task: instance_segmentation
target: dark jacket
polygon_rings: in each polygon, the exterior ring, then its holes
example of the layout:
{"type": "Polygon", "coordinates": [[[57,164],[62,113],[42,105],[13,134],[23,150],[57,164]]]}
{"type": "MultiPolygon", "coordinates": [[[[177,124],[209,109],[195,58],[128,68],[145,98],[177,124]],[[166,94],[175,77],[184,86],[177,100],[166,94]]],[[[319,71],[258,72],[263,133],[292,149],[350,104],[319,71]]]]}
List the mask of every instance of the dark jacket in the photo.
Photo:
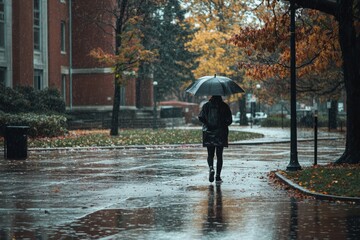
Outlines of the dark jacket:
{"type": "Polygon", "coordinates": [[[228,127],[232,122],[232,114],[228,105],[224,102],[220,96],[214,96],[208,101],[210,102],[205,103],[200,112],[198,118],[203,124],[203,146],[219,146],[228,147],[228,131],[229,133],[228,127]],[[218,111],[214,111],[215,108],[218,111]],[[217,113],[215,116],[214,112],[217,113]]]}

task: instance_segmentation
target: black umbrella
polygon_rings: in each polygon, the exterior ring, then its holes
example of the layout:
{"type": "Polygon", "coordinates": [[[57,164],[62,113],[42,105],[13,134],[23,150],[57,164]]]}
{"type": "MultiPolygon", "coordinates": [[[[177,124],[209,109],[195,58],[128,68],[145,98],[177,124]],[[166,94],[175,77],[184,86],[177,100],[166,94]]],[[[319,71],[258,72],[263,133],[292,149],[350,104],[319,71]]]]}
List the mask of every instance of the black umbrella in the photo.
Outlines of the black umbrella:
{"type": "Polygon", "coordinates": [[[239,85],[229,78],[222,76],[217,76],[216,74],[213,76],[205,76],[198,79],[193,83],[186,89],[186,92],[193,94],[197,96],[204,95],[214,95],[223,96],[244,92],[244,91],[239,85]]]}

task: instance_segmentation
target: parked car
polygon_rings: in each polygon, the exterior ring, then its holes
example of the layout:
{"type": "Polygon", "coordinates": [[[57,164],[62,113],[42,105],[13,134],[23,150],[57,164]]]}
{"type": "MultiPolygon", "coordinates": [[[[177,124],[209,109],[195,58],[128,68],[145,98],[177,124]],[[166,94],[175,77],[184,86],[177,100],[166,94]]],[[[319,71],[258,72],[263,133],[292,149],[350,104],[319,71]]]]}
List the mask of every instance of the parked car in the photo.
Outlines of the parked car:
{"type": "Polygon", "coordinates": [[[262,121],[262,120],[267,118],[268,117],[266,113],[262,112],[257,112],[256,111],[255,116],[252,120],[252,117],[251,113],[247,113],[246,115],[248,120],[249,121],[253,120],[253,123],[256,124],[262,121]]]}
{"type": "MultiPolygon", "coordinates": [[[[266,113],[262,112],[256,112],[255,115],[254,120],[253,118],[254,122],[252,123],[257,123],[264,119],[268,117],[266,113]]],[[[232,118],[233,124],[239,124],[240,122],[240,112],[238,112],[234,115],[232,115],[232,118]]],[[[248,121],[250,121],[252,120],[251,113],[246,113],[246,118],[247,116],[248,121]]]]}
{"type": "Polygon", "coordinates": [[[255,115],[255,119],[261,120],[262,119],[266,119],[267,118],[267,114],[263,112],[256,112],[255,115]]]}
{"type": "Polygon", "coordinates": [[[236,123],[240,123],[240,112],[238,112],[234,115],[232,115],[232,120],[233,124],[236,123]]]}

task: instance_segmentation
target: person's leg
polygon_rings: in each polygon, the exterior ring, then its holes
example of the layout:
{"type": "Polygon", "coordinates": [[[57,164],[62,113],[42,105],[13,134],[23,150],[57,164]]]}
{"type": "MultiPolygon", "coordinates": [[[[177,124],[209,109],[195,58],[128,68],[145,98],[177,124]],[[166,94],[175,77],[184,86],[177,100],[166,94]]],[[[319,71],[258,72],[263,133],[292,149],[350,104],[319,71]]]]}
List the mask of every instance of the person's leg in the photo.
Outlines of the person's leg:
{"type": "Polygon", "coordinates": [[[209,168],[209,181],[212,182],[214,181],[214,177],[215,173],[213,166],[214,161],[215,147],[213,146],[209,146],[207,147],[208,155],[207,160],[209,168]]]}
{"type": "Polygon", "coordinates": [[[221,177],[220,177],[222,169],[223,163],[223,149],[225,148],[221,147],[216,147],[217,164],[216,169],[216,181],[221,181],[221,177]]]}
{"type": "Polygon", "coordinates": [[[207,160],[209,168],[213,167],[214,161],[215,147],[213,146],[208,146],[207,149],[208,153],[207,160]]]}

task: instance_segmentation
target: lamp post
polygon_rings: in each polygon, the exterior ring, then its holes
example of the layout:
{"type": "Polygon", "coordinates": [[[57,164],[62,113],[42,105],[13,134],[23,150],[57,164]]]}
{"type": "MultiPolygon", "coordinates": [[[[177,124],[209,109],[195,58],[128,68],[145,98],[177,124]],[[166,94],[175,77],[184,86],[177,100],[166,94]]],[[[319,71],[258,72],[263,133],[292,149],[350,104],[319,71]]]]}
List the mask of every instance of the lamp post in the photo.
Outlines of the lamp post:
{"type": "Polygon", "coordinates": [[[259,108],[258,106],[259,112],[261,112],[261,108],[260,99],[259,93],[261,86],[260,84],[256,84],[256,86],[258,94],[258,102],[259,108]]]}
{"type": "Polygon", "coordinates": [[[317,144],[318,136],[317,138],[318,130],[318,111],[319,110],[315,109],[314,114],[314,165],[317,165],[317,144]]]}
{"type": "Polygon", "coordinates": [[[328,116],[328,130],[330,133],[331,125],[331,118],[330,116],[331,114],[330,115],[331,107],[332,104],[330,100],[327,101],[328,116]]]}
{"type": "Polygon", "coordinates": [[[157,103],[157,96],[156,98],[157,92],[157,87],[158,83],[157,81],[153,81],[153,103],[154,101],[153,107],[154,105],[153,110],[153,129],[157,129],[157,106],[156,101],[157,103]]]}
{"type": "Polygon", "coordinates": [[[290,25],[290,35],[291,33],[290,43],[291,69],[290,79],[291,87],[291,146],[290,161],[287,167],[287,170],[292,171],[296,171],[302,169],[298,162],[297,143],[297,130],[296,107],[296,60],[295,37],[295,0],[290,0],[290,16],[291,20],[290,25]]]}
{"type": "Polygon", "coordinates": [[[284,127],[284,110],[283,112],[284,108],[284,100],[281,99],[280,101],[281,105],[281,122],[282,130],[284,127]]]}

